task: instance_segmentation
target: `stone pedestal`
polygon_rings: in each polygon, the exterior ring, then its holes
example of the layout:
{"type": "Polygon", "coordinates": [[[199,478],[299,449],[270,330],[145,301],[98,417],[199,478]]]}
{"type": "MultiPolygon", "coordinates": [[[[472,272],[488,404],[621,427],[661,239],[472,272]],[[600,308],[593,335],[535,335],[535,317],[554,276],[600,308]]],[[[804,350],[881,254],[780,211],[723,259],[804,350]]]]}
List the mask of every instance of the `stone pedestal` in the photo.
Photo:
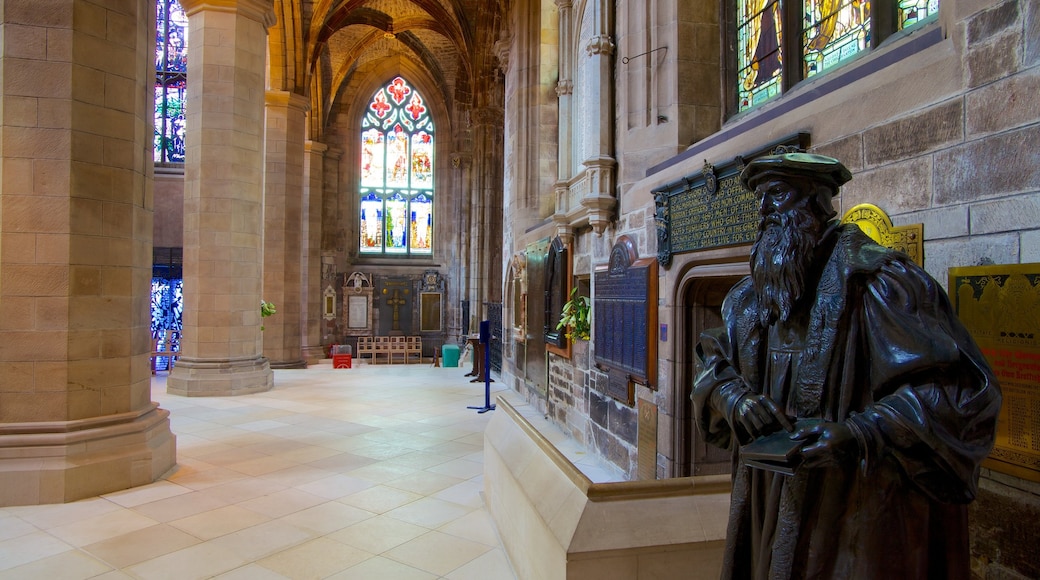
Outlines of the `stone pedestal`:
{"type": "Polygon", "coordinates": [[[181,356],[167,382],[168,392],[186,395],[230,395],[269,390],[273,385],[273,374],[262,350],[260,306],[263,277],[263,204],[266,29],[273,21],[272,0],[180,0],[189,19],[190,41],[186,127],[184,246],[184,302],[181,356]]]}
{"type": "Polygon", "coordinates": [[[0,11],[3,34],[0,38],[0,143],[0,358],[0,506],[66,502],[152,482],[175,464],[175,438],[169,428],[168,413],[150,400],[150,309],[152,226],[152,160],[150,127],[154,78],[153,19],[148,2],[98,4],[56,0],[42,8],[31,2],[7,2],[0,11]]]}

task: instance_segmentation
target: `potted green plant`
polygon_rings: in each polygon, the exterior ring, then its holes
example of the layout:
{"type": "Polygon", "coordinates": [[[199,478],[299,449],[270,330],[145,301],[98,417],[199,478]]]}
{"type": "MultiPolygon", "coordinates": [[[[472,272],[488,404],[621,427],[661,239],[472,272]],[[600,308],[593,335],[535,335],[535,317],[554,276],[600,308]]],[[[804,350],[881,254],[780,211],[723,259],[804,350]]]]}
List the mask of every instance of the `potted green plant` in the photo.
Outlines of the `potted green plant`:
{"type": "MultiPolygon", "coordinates": [[[[261,300],[260,305],[260,311],[262,319],[272,315],[276,313],[276,309],[273,303],[261,300]]],[[[263,332],[265,328],[263,323],[259,329],[263,332]]]]}
{"type": "Polygon", "coordinates": [[[570,299],[564,304],[559,322],[555,329],[560,330],[566,327],[567,331],[564,335],[570,340],[590,340],[590,313],[591,303],[589,297],[578,294],[578,288],[574,287],[570,294],[570,299]]]}

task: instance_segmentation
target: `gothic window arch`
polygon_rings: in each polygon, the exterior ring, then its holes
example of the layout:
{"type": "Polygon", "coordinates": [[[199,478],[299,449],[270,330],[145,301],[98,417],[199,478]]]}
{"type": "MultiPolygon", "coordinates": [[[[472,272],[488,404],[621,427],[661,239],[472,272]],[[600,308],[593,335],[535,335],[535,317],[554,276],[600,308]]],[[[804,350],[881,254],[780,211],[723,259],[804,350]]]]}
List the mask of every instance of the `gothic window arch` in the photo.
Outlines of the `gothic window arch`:
{"type": "Polygon", "coordinates": [[[874,49],[887,38],[898,32],[936,21],[941,0],[733,0],[729,5],[733,13],[733,48],[729,58],[734,74],[731,81],[736,97],[734,112],[743,112],[778,96],[799,82],[836,67],[859,55],[874,49]]]}
{"type": "Polygon", "coordinates": [[[359,250],[364,255],[426,256],[432,255],[434,227],[433,197],[434,193],[434,153],[435,135],[434,126],[426,101],[421,94],[402,77],[397,76],[377,90],[366,106],[361,123],[359,203],[359,250]]]}
{"type": "Polygon", "coordinates": [[[185,128],[185,104],[187,73],[187,50],[188,18],[177,0],[156,0],[156,53],[155,57],[156,75],[154,90],[155,97],[153,146],[154,160],[157,164],[180,164],[184,162],[185,146],[184,140],[185,128]]]}

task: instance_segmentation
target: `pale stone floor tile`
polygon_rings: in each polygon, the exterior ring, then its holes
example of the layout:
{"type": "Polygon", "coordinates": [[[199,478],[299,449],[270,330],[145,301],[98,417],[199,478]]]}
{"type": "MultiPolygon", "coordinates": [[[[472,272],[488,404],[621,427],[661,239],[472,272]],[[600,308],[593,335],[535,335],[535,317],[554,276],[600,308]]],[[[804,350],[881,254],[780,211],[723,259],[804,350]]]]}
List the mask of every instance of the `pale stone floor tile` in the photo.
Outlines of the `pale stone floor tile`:
{"type": "Polygon", "coordinates": [[[248,528],[207,542],[236,555],[246,562],[252,562],[314,538],[315,534],[303,529],[280,520],[276,520],[248,528]]]}
{"type": "Polygon", "coordinates": [[[325,502],[327,499],[295,489],[287,489],[272,494],[255,498],[238,504],[242,507],[274,518],[278,518],[325,502]]]}
{"type": "MultiPolygon", "coordinates": [[[[73,579],[91,575],[100,580],[223,578],[256,580],[305,577],[309,574],[368,580],[427,580],[432,578],[510,580],[514,579],[482,500],[483,431],[494,413],[479,414],[466,407],[483,401],[483,385],[468,384],[463,367],[438,369],[423,365],[360,365],[348,372],[334,371],[328,361],[305,370],[275,370],[275,388],[267,393],[237,397],[180,397],[165,393],[165,373],[152,378],[152,399],[171,412],[172,431],[178,436],[178,465],[154,484],[63,505],[0,508],[0,578],[63,578],[70,569],[73,579]],[[77,543],[91,541],[78,550],[57,536],[77,543]],[[342,556],[366,553],[358,563],[342,556]]],[[[596,468],[598,461],[550,429],[574,461],[596,468]]],[[[518,396],[493,383],[493,396],[502,395],[542,424],[545,419],[518,396]]]]}
{"type": "Polygon", "coordinates": [[[228,503],[197,492],[180,495],[144,504],[134,507],[133,511],[159,522],[168,522],[219,508],[224,506],[228,503]]]}
{"type": "Polygon", "coordinates": [[[39,531],[39,528],[18,517],[11,516],[0,519],[0,541],[3,541],[39,531]]]}
{"type": "Polygon", "coordinates": [[[0,571],[0,579],[22,579],[37,578],[51,580],[81,580],[94,577],[105,572],[112,570],[112,567],[80,551],[72,550],[44,558],[4,571],[0,571]]]}
{"type": "Polygon", "coordinates": [[[340,573],[330,576],[329,580],[417,580],[437,580],[438,576],[390,559],[377,556],[369,559],[340,573]]]}
{"type": "Polygon", "coordinates": [[[376,516],[373,512],[336,502],[326,502],[326,503],[285,516],[280,520],[318,535],[326,535],[354,524],[376,516]]]}
{"type": "Polygon", "coordinates": [[[340,498],[336,501],[379,514],[383,513],[422,498],[420,494],[381,485],[377,485],[360,492],[340,498]]]}
{"type": "Polygon", "coordinates": [[[74,549],[70,545],[45,532],[39,531],[0,542],[0,571],[6,570],[41,559],[53,556],[74,549]]]}
{"type": "Polygon", "coordinates": [[[457,459],[427,469],[427,471],[434,473],[456,477],[460,479],[468,479],[476,476],[482,473],[483,469],[483,464],[463,459],[457,459]]]}
{"type": "Polygon", "coordinates": [[[492,519],[486,510],[476,510],[440,527],[438,531],[494,547],[499,546],[500,541],[492,519]]]}
{"type": "MultiPolygon", "coordinates": [[[[132,507],[192,492],[192,489],[164,480],[160,480],[150,484],[101,496],[123,507],[132,507]]],[[[178,451],[180,441],[178,436],[178,451]]]]}
{"type": "Polygon", "coordinates": [[[50,529],[49,533],[74,546],[82,546],[94,543],[156,525],[157,521],[130,510],[119,510],[50,529]]]}
{"type": "Polygon", "coordinates": [[[284,576],[274,571],[257,564],[250,564],[235,569],[215,577],[218,580],[292,580],[292,576],[284,576]]]}
{"type": "Polygon", "coordinates": [[[167,525],[157,525],[82,547],[83,550],[116,567],[123,568],[179,550],[200,543],[199,539],[185,532],[167,525]]]}
{"type": "Polygon", "coordinates": [[[378,516],[350,526],[327,536],[339,542],[376,554],[382,553],[431,531],[426,528],[384,516],[378,516]]]}
{"type": "Polygon", "coordinates": [[[517,580],[508,559],[501,548],[496,548],[481,555],[444,576],[445,580],[517,580]]]}
{"type": "Polygon", "coordinates": [[[349,568],[371,558],[373,554],[340,543],[330,539],[320,538],[280,552],[259,561],[259,565],[294,579],[320,579],[349,568]]]}
{"type": "Polygon", "coordinates": [[[230,505],[169,522],[169,525],[188,533],[197,538],[204,540],[209,540],[269,521],[269,517],[253,511],[234,505],[230,505]]]}
{"type": "Polygon", "coordinates": [[[493,548],[488,546],[439,532],[433,531],[385,552],[384,556],[431,573],[442,576],[456,569],[493,548]]]}
{"type": "Polygon", "coordinates": [[[66,504],[56,504],[40,506],[23,506],[7,508],[12,514],[21,518],[37,527],[45,530],[54,527],[64,525],[103,514],[118,511],[121,507],[103,498],[92,498],[66,504]]]}
{"type": "Polygon", "coordinates": [[[403,477],[385,482],[385,486],[401,489],[428,496],[462,482],[463,480],[449,476],[431,473],[427,471],[421,471],[403,477]]]}
{"type": "Polygon", "coordinates": [[[428,497],[387,512],[386,515],[403,521],[433,529],[466,515],[471,509],[454,503],[428,497]]]}
{"type": "Polygon", "coordinates": [[[345,475],[336,475],[300,485],[295,488],[331,500],[333,500],[365,490],[375,485],[375,484],[368,480],[356,477],[345,475]]]}
{"type": "Polygon", "coordinates": [[[480,483],[468,480],[445,489],[433,495],[434,498],[458,504],[471,509],[478,509],[484,506],[482,495],[483,487],[480,483]]]}
{"type": "Polygon", "coordinates": [[[135,577],[145,580],[185,580],[210,578],[249,563],[251,559],[245,558],[213,542],[206,542],[154,558],[125,569],[135,577]]]}

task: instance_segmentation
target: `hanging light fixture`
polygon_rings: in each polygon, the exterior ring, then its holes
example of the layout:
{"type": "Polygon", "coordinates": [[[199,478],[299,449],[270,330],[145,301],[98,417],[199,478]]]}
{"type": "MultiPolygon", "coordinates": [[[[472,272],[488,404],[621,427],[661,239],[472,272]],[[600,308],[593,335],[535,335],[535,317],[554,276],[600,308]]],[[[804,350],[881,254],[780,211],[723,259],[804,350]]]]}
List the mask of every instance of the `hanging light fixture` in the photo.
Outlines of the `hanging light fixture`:
{"type": "Polygon", "coordinates": [[[393,24],[391,21],[383,35],[384,38],[388,40],[392,40],[396,38],[396,37],[393,31],[393,24]]]}

